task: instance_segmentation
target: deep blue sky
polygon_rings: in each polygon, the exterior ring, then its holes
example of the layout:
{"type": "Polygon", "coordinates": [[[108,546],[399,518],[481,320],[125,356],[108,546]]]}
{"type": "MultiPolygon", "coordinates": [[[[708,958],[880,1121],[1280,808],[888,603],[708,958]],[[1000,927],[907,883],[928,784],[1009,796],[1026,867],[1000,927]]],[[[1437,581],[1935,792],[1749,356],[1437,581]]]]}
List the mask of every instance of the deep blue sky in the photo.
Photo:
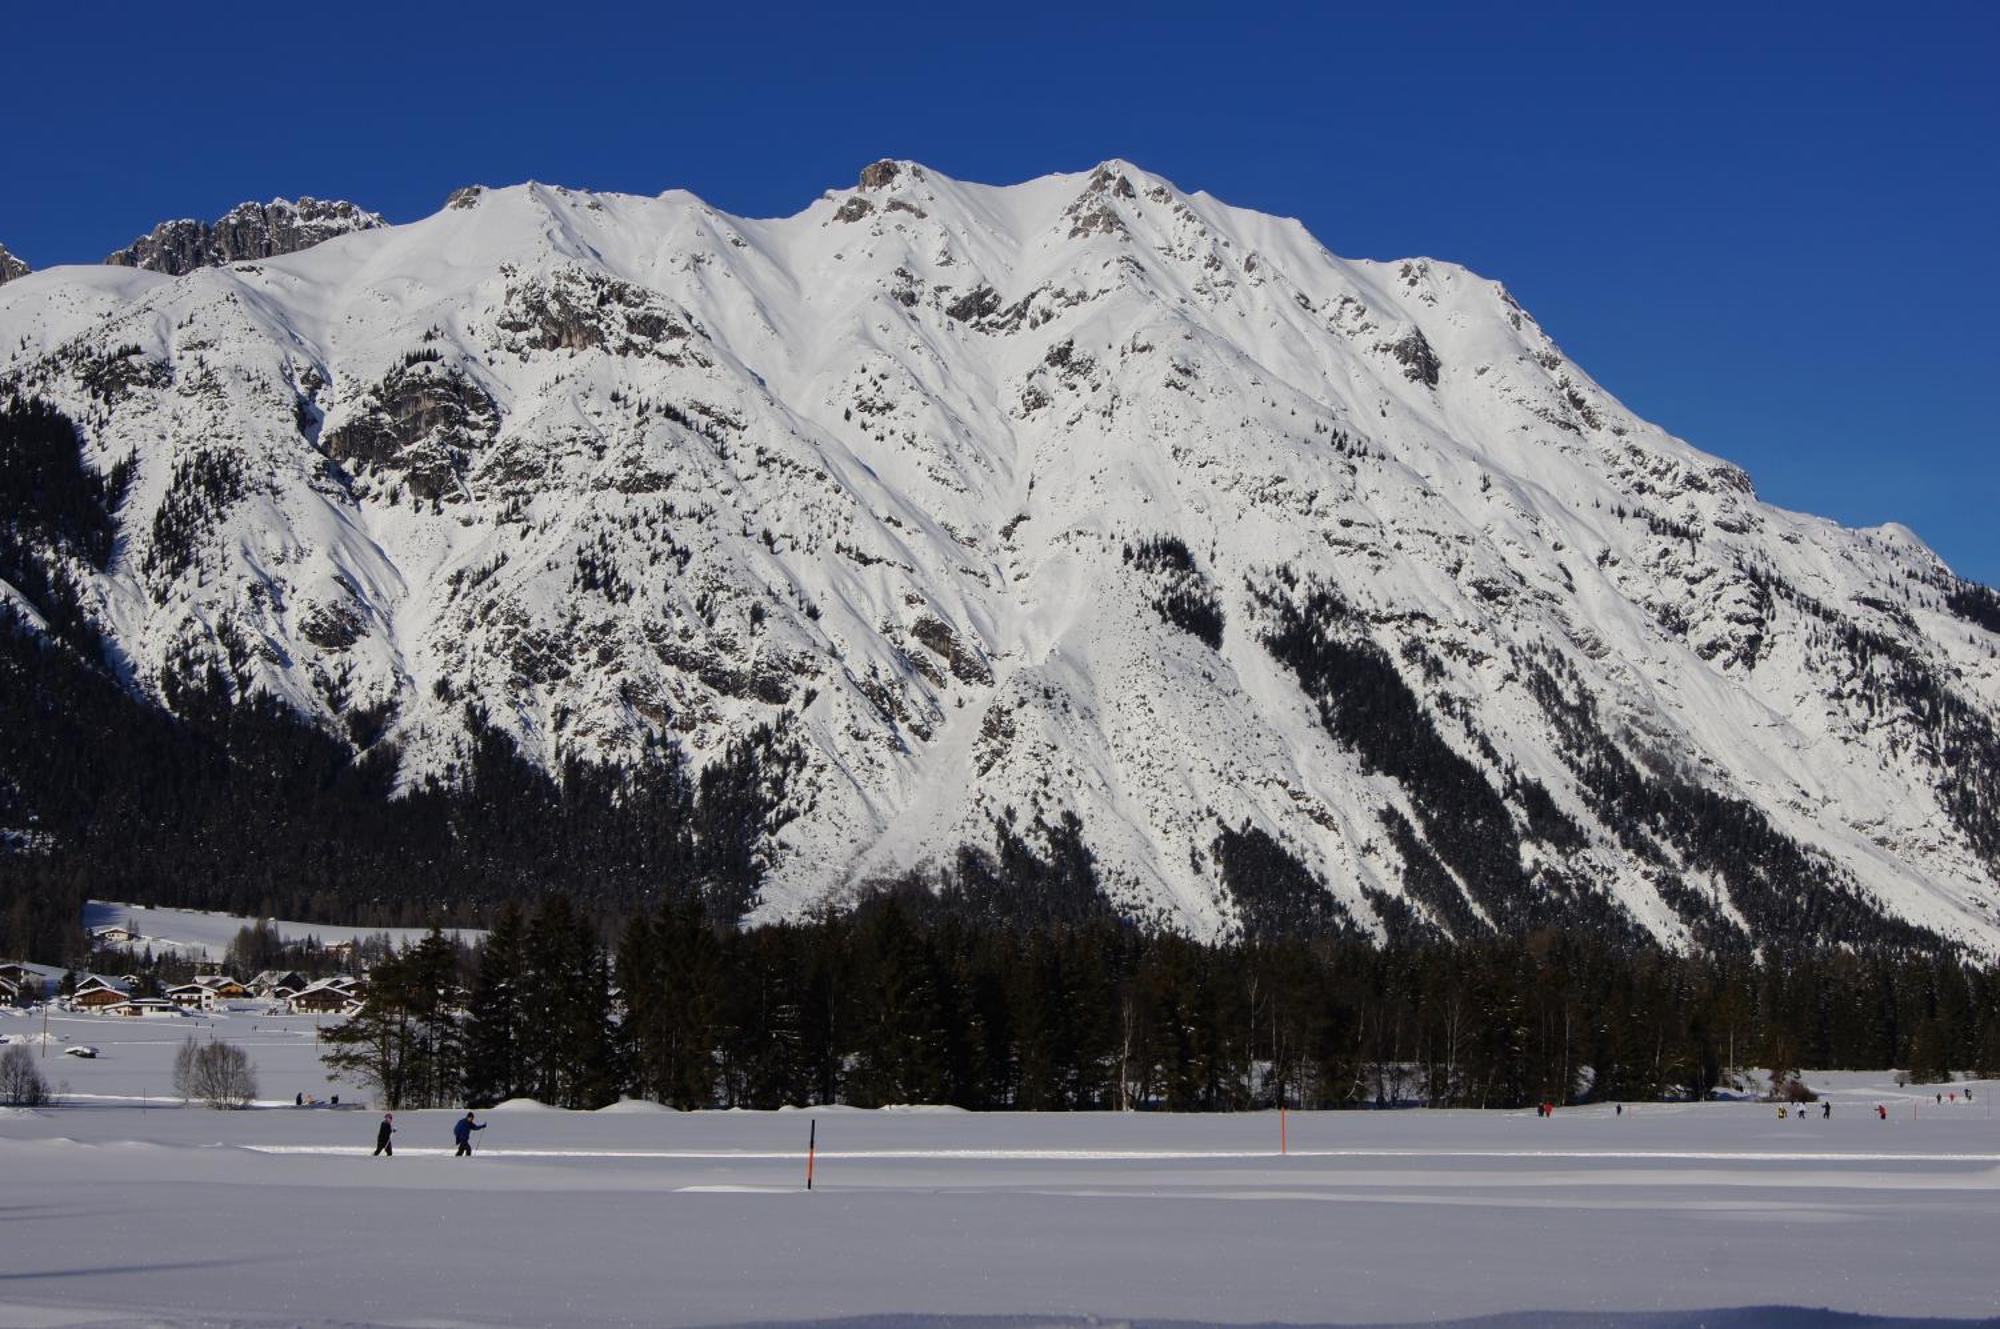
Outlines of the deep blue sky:
{"type": "Polygon", "coordinates": [[[1524,4],[1128,6],[742,6],[452,5],[407,3],[171,10],[120,3],[15,5],[0,33],[0,240],[36,266],[97,259],[165,216],[216,216],[237,200],[304,193],[351,198],[401,221],[427,214],[458,184],[542,181],[650,193],[678,185],[741,214],[791,213],[877,156],[912,157],[961,178],[1004,182],[1118,156],[1238,204],[1299,217],[1338,254],[1451,258],[1504,281],[1583,366],[1645,416],[1748,468],[1764,498],[1854,523],[1907,521],[1964,574],[2000,582],[2000,439],[1992,408],[2000,373],[2000,4],[1590,6],[1524,4]]]}

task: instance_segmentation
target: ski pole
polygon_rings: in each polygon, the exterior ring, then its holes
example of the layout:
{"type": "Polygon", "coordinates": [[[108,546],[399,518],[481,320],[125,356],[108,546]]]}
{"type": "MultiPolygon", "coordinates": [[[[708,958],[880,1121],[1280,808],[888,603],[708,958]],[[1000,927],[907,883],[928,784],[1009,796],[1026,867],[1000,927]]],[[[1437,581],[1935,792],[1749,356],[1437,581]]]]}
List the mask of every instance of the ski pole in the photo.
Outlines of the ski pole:
{"type": "Polygon", "coordinates": [[[816,1119],[810,1119],[809,1124],[809,1139],[808,1162],[806,1172],[806,1190],[813,1190],[815,1164],[816,1160],[816,1119]]]}

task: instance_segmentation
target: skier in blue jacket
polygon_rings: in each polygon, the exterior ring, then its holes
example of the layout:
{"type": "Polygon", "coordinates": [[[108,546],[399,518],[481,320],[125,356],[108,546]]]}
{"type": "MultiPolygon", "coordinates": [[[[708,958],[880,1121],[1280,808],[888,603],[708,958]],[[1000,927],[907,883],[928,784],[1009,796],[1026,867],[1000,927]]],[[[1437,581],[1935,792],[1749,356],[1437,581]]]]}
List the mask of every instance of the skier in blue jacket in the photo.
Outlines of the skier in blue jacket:
{"type": "Polygon", "coordinates": [[[465,1117],[454,1123],[453,1132],[457,1147],[455,1156],[470,1156],[472,1152],[470,1139],[472,1131],[485,1129],[485,1125],[476,1123],[473,1112],[469,1111],[465,1117]]]}

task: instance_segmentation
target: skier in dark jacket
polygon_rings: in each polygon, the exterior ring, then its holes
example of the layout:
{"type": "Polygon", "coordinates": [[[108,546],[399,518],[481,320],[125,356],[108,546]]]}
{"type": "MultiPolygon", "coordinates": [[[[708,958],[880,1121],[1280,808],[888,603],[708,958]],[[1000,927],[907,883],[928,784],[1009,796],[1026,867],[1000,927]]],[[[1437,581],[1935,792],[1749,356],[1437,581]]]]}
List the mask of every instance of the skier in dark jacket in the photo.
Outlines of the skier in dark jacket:
{"type": "Polygon", "coordinates": [[[386,1114],[379,1125],[375,1152],[375,1156],[393,1156],[393,1149],[391,1138],[394,1132],[393,1121],[393,1114],[386,1114]]]}
{"type": "Polygon", "coordinates": [[[455,1156],[470,1156],[472,1152],[470,1141],[471,1131],[486,1129],[485,1125],[476,1123],[473,1112],[468,1111],[465,1117],[454,1124],[453,1132],[457,1147],[455,1156]]]}

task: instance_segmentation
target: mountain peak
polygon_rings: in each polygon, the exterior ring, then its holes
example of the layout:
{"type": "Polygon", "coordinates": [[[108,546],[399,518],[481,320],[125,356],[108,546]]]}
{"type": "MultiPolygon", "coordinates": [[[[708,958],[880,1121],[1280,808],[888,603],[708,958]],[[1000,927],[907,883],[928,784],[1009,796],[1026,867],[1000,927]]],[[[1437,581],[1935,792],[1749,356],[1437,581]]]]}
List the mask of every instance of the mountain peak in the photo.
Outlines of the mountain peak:
{"type": "Polygon", "coordinates": [[[276,197],[267,203],[247,202],[237,205],[212,224],[193,219],[166,220],[131,245],[104,258],[106,265],[133,267],[175,276],[201,268],[248,260],[272,258],[306,249],[338,236],[385,225],[385,219],[350,202],[302,196],[296,201],[276,197]]]}
{"type": "Polygon", "coordinates": [[[31,270],[29,265],[6,249],[5,245],[0,245],[0,284],[27,275],[31,270]]]}
{"type": "MultiPolygon", "coordinates": [[[[1293,222],[1182,190],[1122,160],[992,187],[885,158],[787,218],[738,219],[676,191],[654,198],[526,185],[462,194],[440,215],[198,282],[79,269],[44,274],[0,303],[0,394],[38,395],[84,426],[89,461],[130,479],[83,561],[20,582],[24,598],[77,587],[43,622],[90,621],[149,698],[187,697],[190,678],[279,699],[332,734],[371,736],[415,784],[466,761],[476,714],[538,764],[635,762],[666,740],[706,766],[774,753],[767,773],[735,768],[768,914],[800,913],[878,875],[1049,848],[1069,825],[1119,909],[1209,936],[1335,914],[1382,936],[1576,927],[1694,946],[2000,936],[2000,807],[1963,791],[2000,787],[2000,596],[1961,582],[1912,536],[1850,530],[1760,504],[1741,472],[1636,417],[1573,364],[1499,287],[1443,261],[1343,261],[1293,222]]],[[[279,201],[222,220],[269,228],[279,201]]]]}
{"type": "Polygon", "coordinates": [[[859,178],[857,188],[864,190],[880,189],[890,187],[900,179],[924,180],[926,172],[921,165],[912,161],[885,158],[872,163],[862,169],[859,178]]]}

